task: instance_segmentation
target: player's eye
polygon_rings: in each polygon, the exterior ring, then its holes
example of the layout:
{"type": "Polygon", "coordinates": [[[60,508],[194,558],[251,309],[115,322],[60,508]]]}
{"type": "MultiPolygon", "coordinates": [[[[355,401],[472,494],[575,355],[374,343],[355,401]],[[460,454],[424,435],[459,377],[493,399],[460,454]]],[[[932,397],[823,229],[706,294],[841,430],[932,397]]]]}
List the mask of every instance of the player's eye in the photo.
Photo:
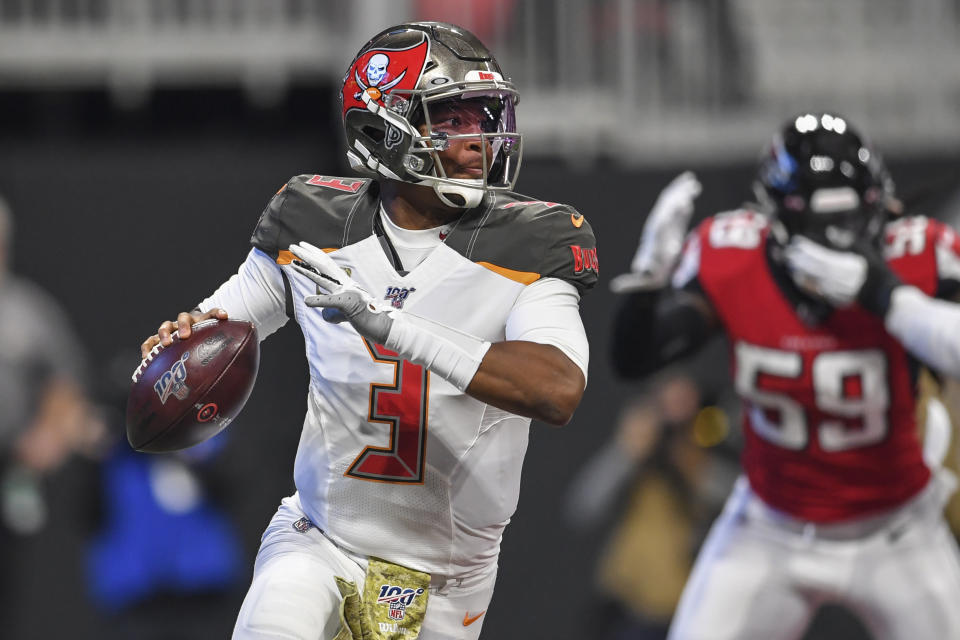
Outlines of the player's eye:
{"type": "Polygon", "coordinates": [[[446,117],[442,117],[435,125],[436,129],[451,131],[458,131],[464,128],[466,124],[464,119],[455,115],[451,115],[446,117]]]}

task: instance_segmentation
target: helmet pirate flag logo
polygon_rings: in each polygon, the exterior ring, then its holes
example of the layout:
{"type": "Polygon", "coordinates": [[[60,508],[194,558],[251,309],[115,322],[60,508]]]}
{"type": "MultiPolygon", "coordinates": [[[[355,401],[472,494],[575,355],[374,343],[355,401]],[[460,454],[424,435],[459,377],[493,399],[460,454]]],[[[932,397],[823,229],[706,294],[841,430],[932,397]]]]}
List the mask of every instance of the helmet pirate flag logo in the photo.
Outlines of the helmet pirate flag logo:
{"type": "Polygon", "coordinates": [[[424,70],[429,52],[429,43],[424,36],[421,42],[411,47],[399,50],[371,49],[358,57],[348,72],[342,91],[343,115],[353,108],[367,109],[365,102],[375,101],[382,105],[383,96],[393,90],[409,91],[415,89],[424,70]],[[368,94],[365,101],[363,93],[368,94]]]}

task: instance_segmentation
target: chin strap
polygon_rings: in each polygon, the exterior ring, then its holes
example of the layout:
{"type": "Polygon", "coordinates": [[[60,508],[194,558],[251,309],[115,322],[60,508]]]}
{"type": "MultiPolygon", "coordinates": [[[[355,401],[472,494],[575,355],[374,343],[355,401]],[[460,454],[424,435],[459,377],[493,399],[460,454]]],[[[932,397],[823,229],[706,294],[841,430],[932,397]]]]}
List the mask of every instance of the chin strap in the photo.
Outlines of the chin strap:
{"type": "Polygon", "coordinates": [[[486,192],[482,187],[483,180],[476,180],[477,185],[465,184],[462,186],[448,182],[433,181],[433,188],[435,192],[444,204],[456,208],[464,208],[471,209],[480,205],[486,192]],[[458,202],[461,197],[463,201],[458,202]],[[456,200],[450,198],[453,196],[456,200]]]}

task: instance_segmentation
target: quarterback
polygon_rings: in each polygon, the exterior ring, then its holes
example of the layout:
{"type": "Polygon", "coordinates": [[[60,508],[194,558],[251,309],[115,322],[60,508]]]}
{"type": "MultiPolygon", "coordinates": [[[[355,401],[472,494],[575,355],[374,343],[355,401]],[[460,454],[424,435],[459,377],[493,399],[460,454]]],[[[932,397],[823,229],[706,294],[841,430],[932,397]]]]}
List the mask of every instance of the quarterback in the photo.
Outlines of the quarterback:
{"type": "Polygon", "coordinates": [[[252,249],[237,272],[193,311],[166,322],[141,346],[145,355],[156,345],[169,345],[174,330],[187,337],[194,322],[211,317],[251,320],[264,338],[292,319],[303,333],[310,372],[307,410],[294,470],[296,493],[285,499],[264,533],[250,588],[233,631],[236,639],[420,638],[426,640],[478,638],[492,596],[501,536],[516,506],[531,417],[557,426],[568,422],[585,389],[589,349],[579,314],[579,298],[596,283],[598,267],[594,236],[583,216],[567,205],[535,200],[512,192],[520,162],[521,140],[514,121],[518,93],[486,48],[470,32],[446,23],[409,23],[384,30],[362,48],[346,71],[341,95],[348,161],[363,177],[304,175],[291,179],[271,200],[252,233],[252,249]]]}
{"type": "Polygon", "coordinates": [[[733,383],[743,402],[743,474],[702,548],[671,627],[671,640],[799,639],[820,603],[841,602],[859,615],[877,640],[960,638],[960,554],[940,513],[956,481],[946,470],[931,470],[924,460],[915,422],[917,364],[960,377],[960,305],[937,298],[952,298],[960,288],[960,241],[953,230],[932,219],[900,215],[888,172],[874,148],[844,118],[830,113],[803,113],[788,121],[773,138],[761,161],[756,183],[759,205],[709,217],[682,241],[700,184],[688,173],[668,185],[647,221],[631,272],[614,280],[613,289],[627,294],[617,319],[615,360],[622,375],[638,376],[697,348],[712,333],[722,330],[730,340],[733,383]]]}

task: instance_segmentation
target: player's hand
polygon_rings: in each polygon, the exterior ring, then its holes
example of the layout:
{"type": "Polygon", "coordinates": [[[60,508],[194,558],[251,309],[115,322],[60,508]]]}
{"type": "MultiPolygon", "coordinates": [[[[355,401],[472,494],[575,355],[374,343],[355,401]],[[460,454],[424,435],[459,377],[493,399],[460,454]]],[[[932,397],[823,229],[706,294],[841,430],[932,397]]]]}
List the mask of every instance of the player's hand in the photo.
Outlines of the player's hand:
{"type": "Polygon", "coordinates": [[[327,294],[306,296],[303,301],[310,307],[322,307],[323,318],[329,322],[336,323],[347,321],[363,336],[382,344],[386,341],[393,323],[393,308],[379,305],[372,296],[359,285],[322,250],[306,242],[302,242],[297,245],[290,245],[289,250],[299,259],[291,264],[294,269],[317,284],[327,294]]]}
{"type": "Polygon", "coordinates": [[[163,322],[158,329],[157,333],[145,340],[141,346],[141,355],[143,359],[147,359],[152,350],[159,345],[162,348],[172,344],[174,332],[182,339],[190,337],[192,324],[215,317],[220,320],[226,320],[228,316],[227,312],[221,309],[215,308],[207,312],[196,314],[188,312],[179,313],[176,320],[163,322]]]}
{"type": "Polygon", "coordinates": [[[817,243],[803,236],[794,235],[784,251],[785,260],[792,279],[800,289],[817,298],[822,299],[837,308],[846,308],[857,302],[866,309],[882,317],[886,314],[892,290],[902,283],[890,269],[878,251],[870,247],[858,246],[848,251],[836,250],[817,243]]]}
{"type": "Polygon", "coordinates": [[[694,202],[703,189],[693,172],[687,171],[676,177],[662,190],[646,220],[637,251],[631,263],[631,272],[614,278],[609,286],[617,294],[635,290],[660,288],[665,286],[681,253],[687,228],[694,210],[694,202]]]}

